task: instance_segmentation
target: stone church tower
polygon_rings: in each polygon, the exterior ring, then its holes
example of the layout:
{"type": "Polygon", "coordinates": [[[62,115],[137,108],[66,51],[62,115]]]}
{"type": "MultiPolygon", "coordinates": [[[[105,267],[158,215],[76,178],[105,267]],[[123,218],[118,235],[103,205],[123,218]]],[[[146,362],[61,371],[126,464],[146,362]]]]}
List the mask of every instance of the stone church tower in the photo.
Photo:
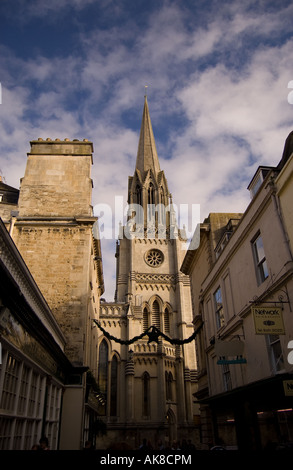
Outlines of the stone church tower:
{"type": "Polygon", "coordinates": [[[188,339],[193,333],[193,318],[189,278],[179,270],[185,253],[183,233],[177,227],[166,177],[159,163],[149,112],[148,103],[145,97],[135,170],[128,183],[129,218],[117,243],[116,256],[117,282],[114,302],[101,302],[99,325],[102,333],[99,345],[99,382],[101,393],[101,411],[107,422],[107,440],[128,439],[130,446],[138,446],[143,438],[149,439],[155,447],[160,439],[164,444],[175,439],[191,438],[196,441],[195,413],[192,394],[195,390],[195,376],[196,362],[194,341],[173,345],[166,338],[188,339]],[[164,334],[150,342],[147,335],[141,336],[152,324],[164,334]],[[136,337],[140,337],[135,342],[131,340],[136,337]]]}

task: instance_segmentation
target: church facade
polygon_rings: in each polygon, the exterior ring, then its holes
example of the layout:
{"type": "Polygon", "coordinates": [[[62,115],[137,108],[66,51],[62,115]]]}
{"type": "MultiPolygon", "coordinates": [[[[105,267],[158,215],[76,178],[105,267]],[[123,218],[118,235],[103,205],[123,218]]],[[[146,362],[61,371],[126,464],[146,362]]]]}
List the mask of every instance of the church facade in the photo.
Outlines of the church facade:
{"type": "Polygon", "coordinates": [[[101,302],[99,324],[102,334],[99,340],[99,384],[102,400],[100,411],[107,423],[107,434],[102,440],[107,445],[117,439],[125,441],[133,448],[146,438],[155,447],[161,440],[163,445],[178,439],[197,439],[196,411],[192,396],[196,389],[196,361],[194,340],[188,341],[194,332],[191,295],[189,277],[179,271],[185,254],[184,246],[185,240],[183,231],[177,227],[166,177],[160,166],[146,96],[145,98],[134,176],[128,180],[128,222],[121,228],[116,247],[116,288],[114,302],[101,302]],[[144,332],[152,333],[154,326],[156,334],[153,338],[144,332]],[[174,338],[180,341],[173,343],[174,338]]]}
{"type": "MultiPolygon", "coordinates": [[[[147,102],[145,98],[136,164],[128,185],[129,216],[125,226],[121,228],[115,254],[117,275],[115,297],[113,302],[102,301],[104,286],[101,249],[98,231],[97,217],[93,216],[91,167],[93,160],[93,143],[86,140],[39,139],[32,141],[24,176],[21,180],[19,191],[0,181],[0,215],[4,231],[19,254],[20,261],[33,279],[62,338],[62,352],[57,351],[63,373],[58,385],[61,408],[57,402],[53,413],[58,423],[53,433],[48,434],[51,449],[82,449],[87,440],[92,440],[98,450],[109,448],[115,443],[123,442],[129,448],[137,448],[144,438],[149,440],[156,449],[160,442],[166,445],[177,439],[192,439],[196,444],[199,440],[198,414],[193,395],[197,390],[196,373],[196,358],[190,280],[180,269],[185,253],[186,242],[183,231],[178,228],[166,177],[160,167],[147,102]]],[[[1,400],[2,393],[13,393],[8,388],[10,370],[3,367],[0,371],[0,416],[6,419],[7,411],[1,400]]],[[[34,441],[54,425],[35,416],[36,423],[34,441]]],[[[14,448],[14,436],[0,436],[0,448],[14,448]]],[[[24,430],[19,449],[28,449],[32,439],[24,430]]],[[[7,339],[3,356],[20,353],[7,339]]],[[[44,384],[51,380],[51,371],[44,366],[42,373],[44,384]]],[[[35,341],[39,340],[41,330],[34,329],[35,341]]],[[[12,417],[16,423],[20,418],[17,413],[12,417]]],[[[33,323],[40,320],[32,313],[33,323]]],[[[23,352],[20,359],[25,363],[23,352]]],[[[14,385],[20,390],[17,380],[14,385]]]]}

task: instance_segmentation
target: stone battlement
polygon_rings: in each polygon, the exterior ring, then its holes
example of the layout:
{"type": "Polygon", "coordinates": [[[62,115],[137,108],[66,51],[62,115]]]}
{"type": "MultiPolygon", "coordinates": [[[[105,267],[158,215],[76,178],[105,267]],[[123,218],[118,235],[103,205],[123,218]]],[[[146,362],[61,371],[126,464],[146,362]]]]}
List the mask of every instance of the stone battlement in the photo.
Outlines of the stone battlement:
{"type": "Polygon", "coordinates": [[[93,152],[93,143],[87,139],[80,140],[76,139],[71,140],[67,138],[63,140],[56,138],[54,141],[50,138],[45,139],[39,138],[30,142],[31,150],[27,155],[32,155],[36,154],[41,155],[91,155],[93,152]]]}

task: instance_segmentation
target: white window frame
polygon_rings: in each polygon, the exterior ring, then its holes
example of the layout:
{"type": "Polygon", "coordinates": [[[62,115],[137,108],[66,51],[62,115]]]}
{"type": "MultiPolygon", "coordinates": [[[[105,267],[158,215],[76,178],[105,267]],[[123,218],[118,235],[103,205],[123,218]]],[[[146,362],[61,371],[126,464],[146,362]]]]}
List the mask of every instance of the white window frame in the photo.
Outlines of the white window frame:
{"type": "Polygon", "coordinates": [[[284,357],[281,345],[280,336],[278,335],[266,335],[267,346],[268,348],[271,366],[272,368],[272,372],[275,373],[275,374],[284,370],[284,357]],[[277,353],[276,349],[279,345],[280,354],[277,353]]]}
{"type": "Polygon", "coordinates": [[[265,254],[264,246],[262,237],[260,232],[258,232],[251,242],[252,246],[253,253],[257,279],[258,285],[262,284],[269,276],[269,274],[266,257],[265,254]],[[264,256],[260,257],[260,251],[258,245],[257,247],[257,242],[260,240],[262,247],[263,251],[263,255],[264,256]]]}
{"type": "Polygon", "coordinates": [[[223,295],[221,286],[219,285],[215,291],[213,295],[215,312],[216,324],[216,329],[218,330],[224,326],[225,322],[224,310],[223,299],[223,295]],[[221,301],[219,304],[218,300],[217,295],[218,291],[220,293],[220,297],[221,301]]]}
{"type": "Polygon", "coordinates": [[[22,357],[3,347],[3,360],[0,366],[0,450],[30,450],[34,444],[38,444],[41,434],[43,424],[45,427],[45,432],[49,440],[49,445],[52,450],[56,450],[58,446],[59,429],[61,405],[62,385],[56,381],[52,379],[49,388],[48,399],[46,404],[47,375],[22,357]],[[10,371],[8,369],[13,360],[18,366],[10,371]],[[45,422],[43,422],[44,408],[46,405],[46,413],[45,422]]]}

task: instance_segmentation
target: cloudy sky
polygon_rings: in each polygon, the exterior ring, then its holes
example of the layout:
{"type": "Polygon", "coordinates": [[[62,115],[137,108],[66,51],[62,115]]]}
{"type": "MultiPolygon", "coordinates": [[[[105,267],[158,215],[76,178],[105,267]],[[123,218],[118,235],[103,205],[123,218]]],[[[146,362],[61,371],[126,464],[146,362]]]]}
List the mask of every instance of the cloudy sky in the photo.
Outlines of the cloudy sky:
{"type": "MultiPolygon", "coordinates": [[[[285,139],[293,127],[293,105],[288,102],[289,82],[293,80],[293,5],[291,1],[277,1],[161,0],[0,0],[0,78],[2,94],[0,109],[0,171],[7,184],[18,187],[24,174],[30,139],[45,138],[91,139],[94,144],[94,161],[92,176],[94,181],[93,204],[106,203],[113,206],[115,196],[123,196],[126,203],[128,176],[133,175],[146,85],[150,112],[161,166],[167,177],[170,191],[176,204],[200,204],[201,221],[211,212],[243,212],[249,203],[248,184],[259,164],[276,165],[281,157],[285,139]]],[[[107,300],[112,300],[115,272],[114,241],[102,241],[107,300]]]]}

